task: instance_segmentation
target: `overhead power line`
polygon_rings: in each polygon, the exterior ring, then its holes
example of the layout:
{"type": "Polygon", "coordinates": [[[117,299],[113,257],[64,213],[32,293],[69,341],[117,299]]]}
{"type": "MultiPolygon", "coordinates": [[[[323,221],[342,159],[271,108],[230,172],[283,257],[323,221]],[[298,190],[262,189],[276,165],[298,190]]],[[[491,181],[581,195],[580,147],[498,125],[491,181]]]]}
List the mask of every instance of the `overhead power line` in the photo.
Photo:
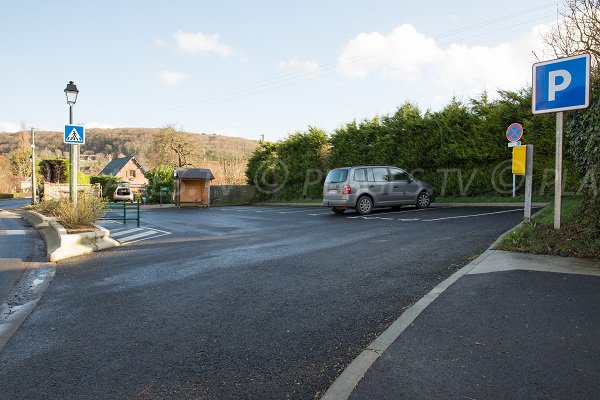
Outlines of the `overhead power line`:
{"type": "MultiPolygon", "coordinates": [[[[334,74],[339,64],[339,59],[319,65],[319,72],[291,73],[284,73],[257,81],[210,93],[193,99],[180,101],[164,105],[159,105],[123,115],[117,118],[121,120],[127,119],[137,121],[147,120],[148,116],[159,114],[169,115],[194,108],[214,105],[284,88],[320,78],[334,74]]],[[[434,35],[430,38],[437,39],[446,39],[464,33],[477,30],[481,28],[487,28],[491,25],[528,15],[557,5],[549,2],[548,4],[505,15],[465,27],[434,35]]],[[[381,51],[366,53],[350,58],[347,63],[358,64],[362,67],[367,67],[379,63],[382,56],[393,53],[399,49],[397,46],[381,51]]],[[[527,24],[555,16],[555,14],[538,16],[538,17],[492,30],[488,29],[479,33],[453,40],[465,40],[508,29],[521,25],[527,24]]],[[[440,45],[446,44],[444,40],[440,45]]]]}

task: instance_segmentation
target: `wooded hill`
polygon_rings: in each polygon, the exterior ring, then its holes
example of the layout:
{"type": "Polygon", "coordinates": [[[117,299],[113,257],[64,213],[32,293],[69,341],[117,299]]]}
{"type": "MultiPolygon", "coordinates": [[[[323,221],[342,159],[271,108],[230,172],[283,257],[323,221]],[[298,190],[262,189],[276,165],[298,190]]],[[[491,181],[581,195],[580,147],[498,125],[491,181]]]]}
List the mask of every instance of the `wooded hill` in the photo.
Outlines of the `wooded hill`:
{"type": "MultiPolygon", "coordinates": [[[[81,146],[82,164],[86,172],[93,175],[100,171],[107,164],[110,159],[126,155],[133,155],[148,169],[155,167],[155,159],[152,155],[154,138],[160,132],[161,128],[118,128],[114,129],[92,129],[86,130],[86,144],[81,146]]],[[[259,142],[246,139],[213,134],[198,134],[187,132],[182,132],[186,139],[186,143],[190,143],[201,157],[196,164],[201,163],[209,164],[222,162],[226,160],[236,160],[236,164],[242,161],[244,165],[249,156],[257,146],[259,142]]],[[[36,154],[38,158],[68,158],[68,146],[63,143],[63,132],[36,131],[36,154]]],[[[8,158],[10,153],[16,150],[19,146],[19,133],[12,133],[0,132],[0,155],[8,158]]],[[[30,143],[29,131],[27,134],[26,142],[30,143]]],[[[193,165],[199,167],[203,165],[193,165]]]]}

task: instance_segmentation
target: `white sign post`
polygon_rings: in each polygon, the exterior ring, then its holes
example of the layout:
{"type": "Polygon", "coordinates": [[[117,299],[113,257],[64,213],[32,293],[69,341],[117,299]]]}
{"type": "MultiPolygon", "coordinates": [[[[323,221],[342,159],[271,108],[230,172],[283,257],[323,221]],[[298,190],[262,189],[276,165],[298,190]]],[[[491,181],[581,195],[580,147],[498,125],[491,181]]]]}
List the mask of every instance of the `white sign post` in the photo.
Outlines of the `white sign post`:
{"type": "MultiPolygon", "coordinates": [[[[65,125],[64,134],[64,143],[70,145],[70,172],[69,176],[70,198],[71,202],[75,205],[77,205],[78,199],[78,174],[79,168],[78,164],[79,158],[79,144],[85,144],[85,127],[80,125],[65,125]]],[[[70,121],[72,124],[72,107],[70,107],[70,121]]]]}
{"type": "MultiPolygon", "coordinates": [[[[517,123],[512,123],[507,129],[506,136],[509,141],[508,148],[519,146],[521,145],[520,140],[523,134],[523,128],[521,124],[517,123]]],[[[515,198],[516,196],[516,176],[514,173],[512,176],[512,197],[515,198]]]]}
{"type": "Polygon", "coordinates": [[[532,108],[533,114],[556,112],[556,149],[555,172],[554,221],[554,229],[560,229],[561,221],[562,179],[562,149],[563,127],[563,111],[587,108],[590,102],[590,54],[584,54],[576,56],[564,58],[533,64],[533,85],[532,108]]]}

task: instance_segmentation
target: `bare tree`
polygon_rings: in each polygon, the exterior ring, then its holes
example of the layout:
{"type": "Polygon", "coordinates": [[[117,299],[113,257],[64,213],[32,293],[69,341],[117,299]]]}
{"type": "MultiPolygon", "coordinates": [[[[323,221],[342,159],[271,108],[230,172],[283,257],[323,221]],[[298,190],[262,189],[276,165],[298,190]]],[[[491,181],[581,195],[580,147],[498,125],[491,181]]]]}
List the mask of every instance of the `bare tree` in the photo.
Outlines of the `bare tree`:
{"type": "Polygon", "coordinates": [[[184,133],[180,131],[172,124],[168,124],[163,128],[154,136],[152,145],[150,151],[149,158],[154,166],[163,165],[174,167],[181,167],[192,166],[196,164],[198,160],[198,152],[193,142],[184,133]]]}
{"type": "Polygon", "coordinates": [[[21,130],[17,135],[17,148],[9,154],[10,164],[10,169],[13,175],[19,177],[31,176],[31,170],[30,159],[31,153],[30,136],[23,122],[21,125],[21,130]]]}
{"type": "MultiPolygon", "coordinates": [[[[543,41],[548,44],[555,57],[571,56],[587,52],[591,54],[593,67],[597,72],[600,67],[600,0],[564,0],[563,7],[558,10],[558,16],[556,25],[548,32],[542,36],[543,41]]],[[[536,53],[536,57],[541,58],[536,53]]]]}

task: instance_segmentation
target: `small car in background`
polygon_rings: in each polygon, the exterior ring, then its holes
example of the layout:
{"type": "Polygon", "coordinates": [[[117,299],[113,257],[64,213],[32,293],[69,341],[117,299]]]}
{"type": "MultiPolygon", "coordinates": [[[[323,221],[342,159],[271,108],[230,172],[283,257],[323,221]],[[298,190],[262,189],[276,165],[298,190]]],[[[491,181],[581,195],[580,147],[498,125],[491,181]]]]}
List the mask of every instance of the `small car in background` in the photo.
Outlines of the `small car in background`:
{"type": "Polygon", "coordinates": [[[369,166],[357,166],[338,168],[329,171],[324,184],[323,193],[323,205],[331,208],[337,214],[341,214],[347,209],[355,209],[359,214],[364,215],[370,214],[374,208],[383,207],[400,207],[404,205],[414,205],[418,208],[427,208],[434,201],[435,193],[431,185],[414,177],[403,169],[393,166],[367,165],[369,166]]]}
{"type": "Polygon", "coordinates": [[[118,186],[115,191],[113,195],[113,200],[116,202],[120,201],[133,203],[134,201],[134,196],[133,192],[129,187],[123,186],[118,186]]]}

